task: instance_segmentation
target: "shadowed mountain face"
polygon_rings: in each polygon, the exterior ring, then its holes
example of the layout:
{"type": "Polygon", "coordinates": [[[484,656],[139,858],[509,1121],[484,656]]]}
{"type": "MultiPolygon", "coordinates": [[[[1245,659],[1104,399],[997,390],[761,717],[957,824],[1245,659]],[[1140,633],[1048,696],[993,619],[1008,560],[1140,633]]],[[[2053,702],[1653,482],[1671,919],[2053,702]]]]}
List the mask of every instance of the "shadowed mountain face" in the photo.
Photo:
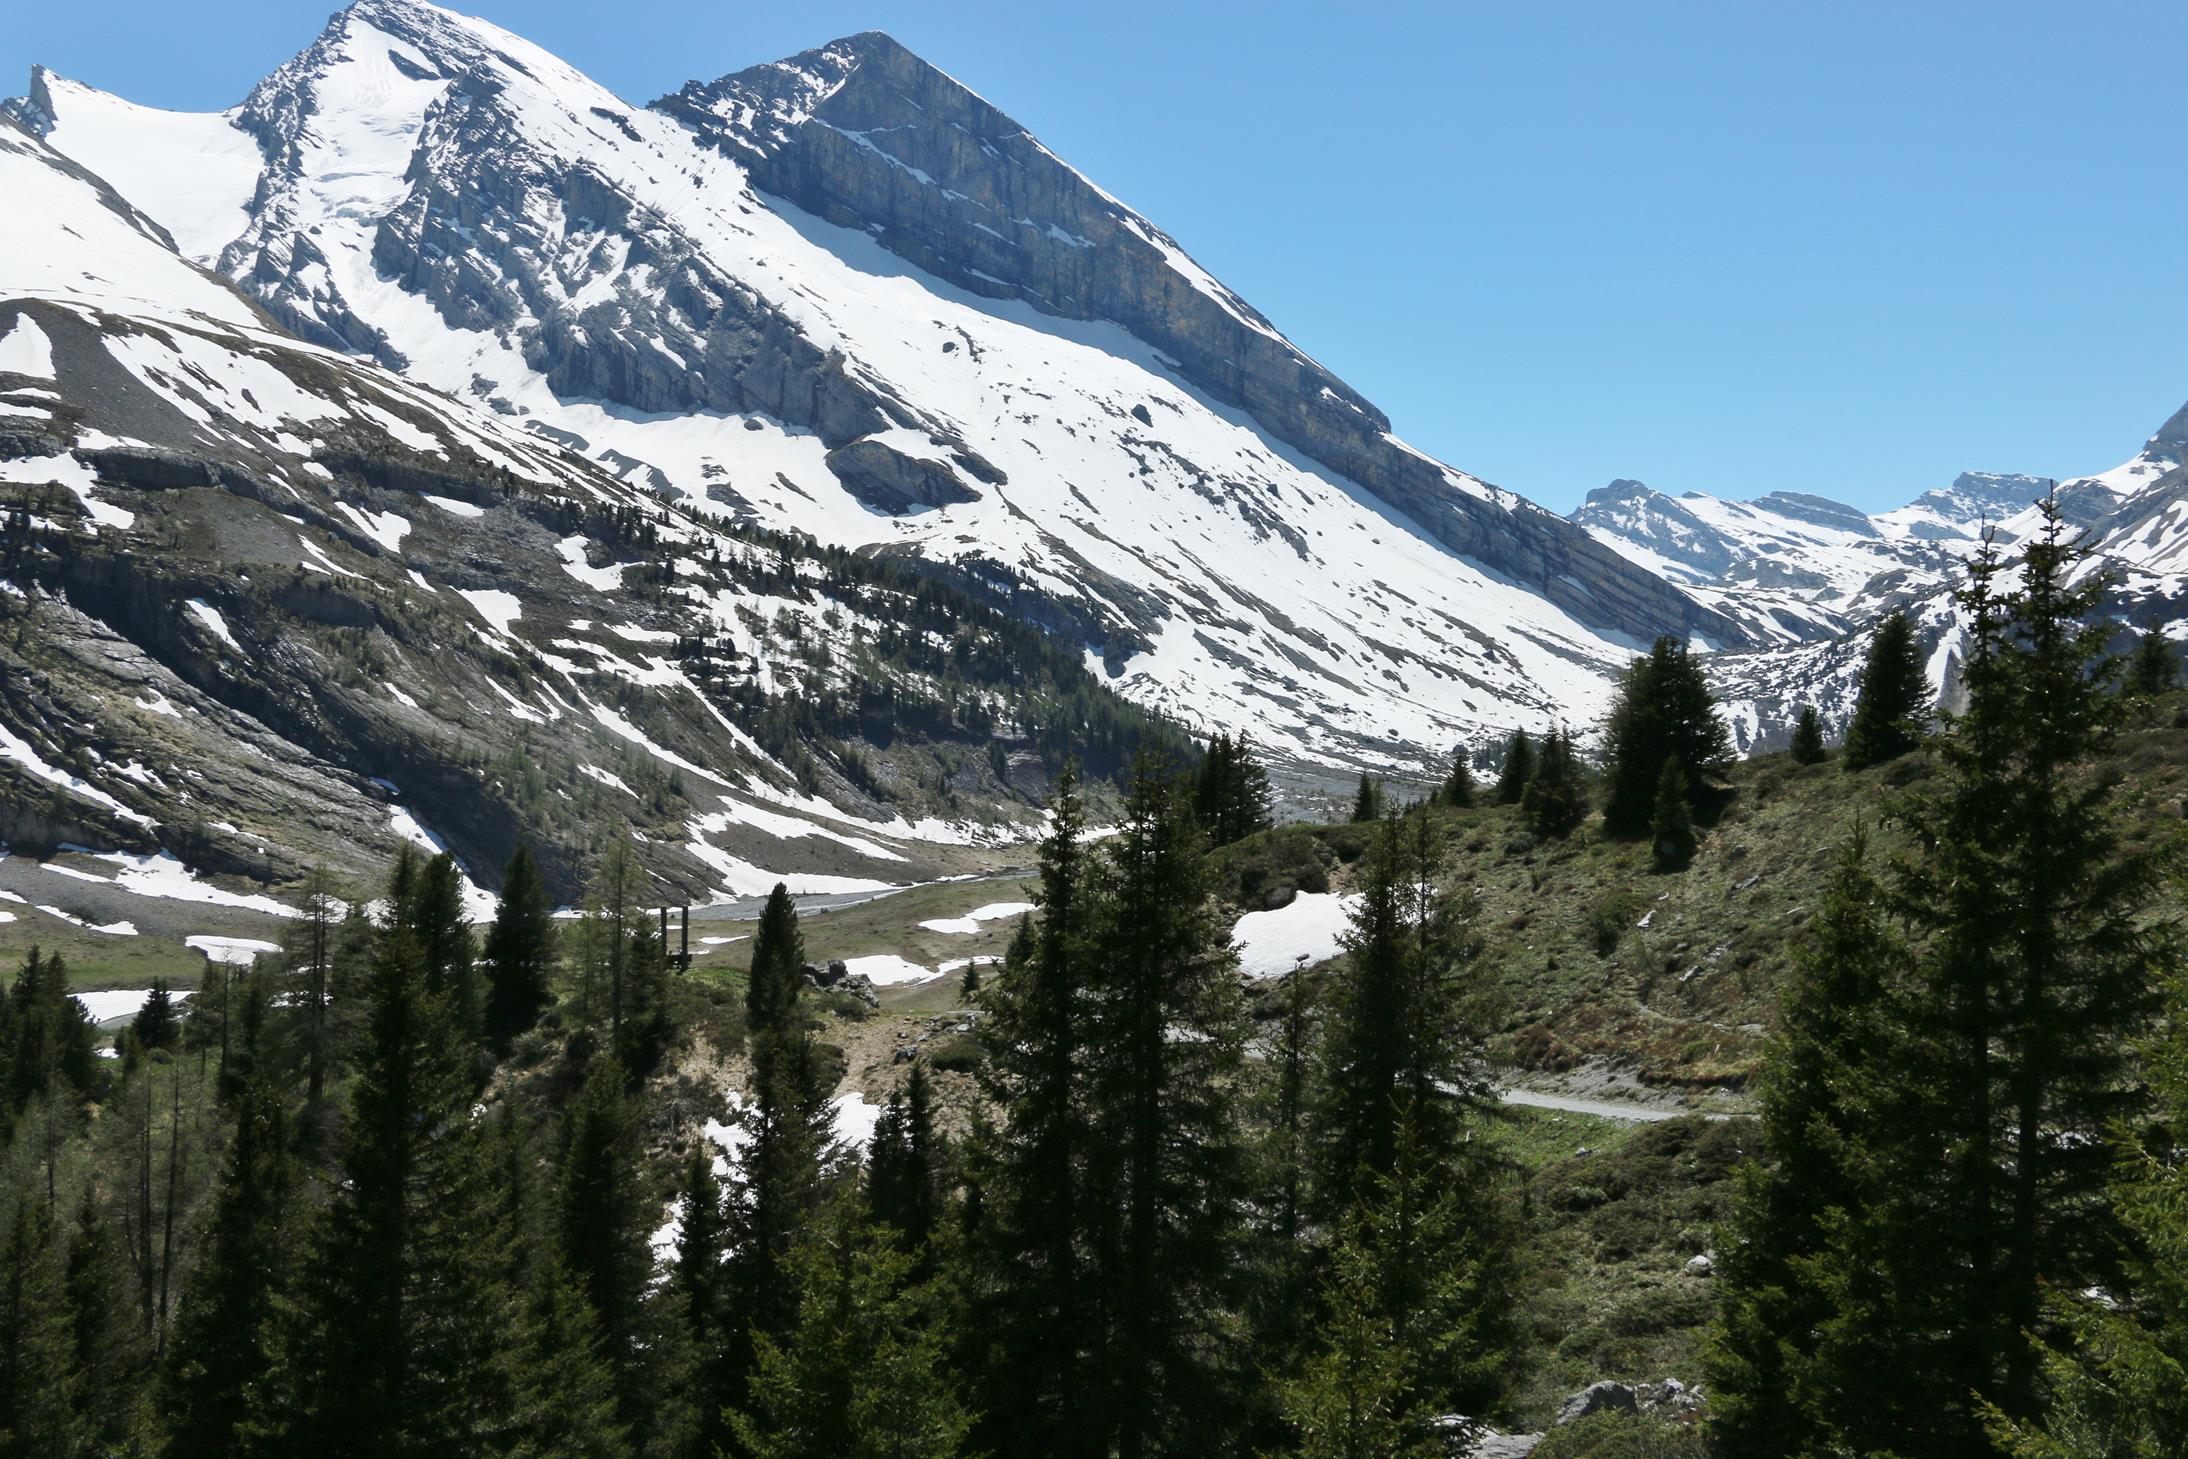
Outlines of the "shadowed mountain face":
{"type": "Polygon", "coordinates": [[[23,110],[56,148],[102,176],[288,328],[320,346],[363,354],[584,456],[624,483],[690,509],[902,561],[1060,637],[1127,697],[1200,726],[1243,726],[1279,759],[1343,776],[1362,763],[1423,765],[1519,724],[1593,720],[1630,652],[1663,631],[1733,645],[1746,629],[1569,522],[1404,446],[1375,407],[1317,365],[1160,231],[1048,152],[1024,128],[886,37],[869,34],[634,107],[508,31],[409,0],[360,0],[231,112],[176,118],[41,73],[23,110]]]}

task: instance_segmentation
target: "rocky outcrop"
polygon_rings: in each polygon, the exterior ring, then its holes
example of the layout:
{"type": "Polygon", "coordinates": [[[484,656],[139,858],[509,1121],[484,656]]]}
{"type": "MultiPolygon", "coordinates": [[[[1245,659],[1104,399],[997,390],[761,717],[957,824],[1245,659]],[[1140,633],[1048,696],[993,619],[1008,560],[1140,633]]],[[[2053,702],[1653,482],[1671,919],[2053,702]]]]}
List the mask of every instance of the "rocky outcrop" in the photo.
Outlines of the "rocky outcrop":
{"type": "Polygon", "coordinates": [[[864,438],[830,450],[825,460],[828,469],[860,500],[876,510],[895,515],[921,507],[937,507],[976,500],[979,494],[962,480],[952,462],[934,456],[909,454],[880,440],[864,438]]]}

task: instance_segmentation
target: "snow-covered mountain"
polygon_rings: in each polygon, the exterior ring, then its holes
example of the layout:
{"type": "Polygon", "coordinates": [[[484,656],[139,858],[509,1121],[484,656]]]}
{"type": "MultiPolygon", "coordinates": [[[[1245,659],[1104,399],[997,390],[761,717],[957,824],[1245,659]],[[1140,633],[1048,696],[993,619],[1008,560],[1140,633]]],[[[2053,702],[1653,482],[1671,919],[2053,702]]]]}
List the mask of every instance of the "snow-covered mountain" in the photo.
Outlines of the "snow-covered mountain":
{"type": "MultiPolygon", "coordinates": [[[[0,900],[23,901],[24,856],[76,846],[133,864],[285,882],[314,862],[346,875],[374,874],[401,841],[449,847],[488,885],[518,840],[534,846],[558,895],[575,895],[604,825],[629,827],[664,894],[702,900],[761,894],[781,877],[803,892],[867,889],[963,871],[979,845],[1031,835],[1051,773],[1070,757],[1107,776],[1141,746],[1176,737],[1102,688],[1073,649],[987,605],[899,569],[755,535],[664,500],[512,418],[461,404],[366,359],[291,337],[229,280],[179,255],[168,233],[93,174],[23,130],[0,127],[0,407],[0,900]]],[[[184,901],[235,896],[208,885],[184,901]]]]}
{"type": "Polygon", "coordinates": [[[2040,525],[2034,503],[2051,492],[2095,554],[2088,571],[2108,573],[2115,582],[2111,607],[2122,620],[2188,637],[2188,406],[2183,406],[2127,462],[2104,472],[2060,482],[2025,475],[1969,472],[1897,509],[1873,515],[1822,498],[1778,491],[1744,503],[1691,492],[1673,499],[1634,481],[1618,481],[1591,493],[1572,519],[1614,548],[1676,582],[1749,628],[1751,645],[1712,656],[1711,668],[1742,751],[1782,745],[1801,706],[1813,704],[1831,726],[1849,717],[1868,625],[1891,607],[1908,611],[1929,651],[1931,682],[1949,705],[1956,696],[1960,633],[1950,597],[1962,565],[1987,535],[2007,553],[2040,525]]]}
{"type": "Polygon", "coordinates": [[[379,362],[576,452],[633,486],[698,511],[899,558],[1063,637],[1126,696],[1200,726],[1235,725],[1302,765],[1424,762],[1513,725],[1595,718],[1612,671],[1660,631],[1736,646],[1755,630],[1550,512],[1406,447],[1380,412],[1298,349],[1161,231],[1058,159],[1020,125],[883,35],[867,34],[634,107],[516,35],[413,0],[360,0],[233,110],[201,116],[153,112],[41,71],[16,113],[306,342],[379,362]]]}

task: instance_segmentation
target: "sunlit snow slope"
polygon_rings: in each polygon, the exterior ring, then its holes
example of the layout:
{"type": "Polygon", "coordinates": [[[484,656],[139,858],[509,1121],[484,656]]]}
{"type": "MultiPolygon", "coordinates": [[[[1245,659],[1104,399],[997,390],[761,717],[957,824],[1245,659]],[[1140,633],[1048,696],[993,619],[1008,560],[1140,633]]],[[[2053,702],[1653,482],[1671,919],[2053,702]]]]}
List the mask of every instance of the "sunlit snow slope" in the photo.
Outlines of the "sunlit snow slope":
{"type": "Polygon", "coordinates": [[[638,109],[509,32],[409,0],[361,0],[234,110],[196,118],[149,111],[42,72],[24,109],[57,147],[105,178],[294,331],[479,403],[667,498],[860,549],[914,556],[956,583],[1072,639],[1126,695],[1202,726],[1243,726],[1285,758],[1325,766],[1429,760],[1509,726],[1595,719],[1612,672],[1658,631],[1723,646],[1748,631],[1552,514],[1403,447],[1382,419],[1149,224],[1091,185],[969,92],[880,37],[864,37],[638,109]]]}

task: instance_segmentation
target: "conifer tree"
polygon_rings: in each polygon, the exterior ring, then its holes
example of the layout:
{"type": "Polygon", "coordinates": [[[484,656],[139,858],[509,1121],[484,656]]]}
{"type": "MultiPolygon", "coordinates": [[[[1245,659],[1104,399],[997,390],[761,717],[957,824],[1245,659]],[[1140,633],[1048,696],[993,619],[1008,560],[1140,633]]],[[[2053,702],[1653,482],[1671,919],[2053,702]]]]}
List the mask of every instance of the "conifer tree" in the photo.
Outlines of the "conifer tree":
{"type": "Polygon", "coordinates": [[[2183,975],[2177,948],[2169,948],[2162,970],[2169,1012],[2142,1050],[2157,1100],[2156,1120],[2125,1143],[2108,1191],[2108,1204],[2124,1228],[2124,1267],[2112,1290],[2057,1294],[2057,1311],[2072,1341],[2044,1353],[2046,1387],[2039,1416],[2021,1421],[1994,1419],[1993,1436],[2013,1459],[2155,1459],[2188,1451],[2188,1333],[2188,1131],[2188,978],[2183,975]]]}
{"type": "Polygon", "coordinates": [[[448,996],[426,992],[424,959],[404,926],[386,932],[373,966],[366,1019],[334,1194],[308,1260],[277,1386],[285,1407],[273,1438],[277,1446],[339,1459],[472,1452],[491,1447],[509,1429],[516,1406],[512,1295],[500,1278],[493,1246],[478,1239],[492,1210],[487,1168],[459,1069],[458,1028],[448,996]]]}
{"type": "Polygon", "coordinates": [[[1469,899],[1443,893],[1448,854],[1432,818],[1417,810],[1383,823],[1362,861],[1358,903],[1343,941],[1347,955],[1331,988],[1317,1060],[1314,1133],[1319,1171],[1315,1184],[1325,1221],[1335,1223],[1365,1200],[1373,1185],[1396,1168],[1402,1126],[1409,1125],[1431,1163],[1463,1164],[1468,1135],[1494,1104],[1483,1055],[1490,1009],[1486,985],[1472,968],[1480,950],[1469,899]]]}
{"type": "Polygon", "coordinates": [[[1368,771],[1362,771],[1351,814],[1351,821],[1356,824],[1373,822],[1382,818],[1385,801],[1385,785],[1368,771]]]}
{"type": "Polygon", "coordinates": [[[71,1105],[90,1088],[94,1077],[94,1028],[82,1006],[68,995],[68,974],[60,953],[44,954],[34,945],[29,951],[6,1000],[6,1021],[0,1028],[0,1140],[6,1139],[17,1117],[35,1100],[44,1098],[71,1105]]]}
{"type": "Polygon", "coordinates": [[[149,1447],[151,1349],[145,1333],[127,1309],[130,1269],[94,1180],[86,1180],[69,1236],[64,1277],[71,1319],[74,1366],[79,1379],[78,1419],[94,1452],[117,1454],[137,1452],[149,1447]]]}
{"type": "Polygon", "coordinates": [[[1247,736],[1218,731],[1212,738],[1195,776],[1193,801],[1195,817],[1213,845],[1226,845],[1269,827],[1271,795],[1266,773],[1247,736]]]}
{"type": "Polygon", "coordinates": [[[1717,712],[1702,671],[1684,645],[1668,634],[1657,639],[1647,655],[1634,661],[1622,675],[1617,698],[1606,727],[1605,826],[1615,835],[1631,836],[1646,833],[1653,816],[1666,761],[1675,761],[1683,768],[1689,804],[1701,790],[1702,777],[1729,754],[1729,733],[1717,712]]]}
{"type": "MultiPolygon", "coordinates": [[[[1845,1256],[1835,1245],[1847,1222],[1875,1207],[1876,1145],[1891,1136],[1892,1082],[1917,1056],[1899,1016],[1907,953],[1868,860],[1865,834],[1858,826],[1838,859],[1766,1058],[1759,1096],[1764,1153],[1740,1171],[1733,1210],[1718,1244],[1719,1314],[1708,1349],[1713,1435],[1726,1452],[1772,1459],[1810,1453],[1822,1434],[1846,1435],[1875,1415],[1885,1429],[1899,1417],[1878,1386],[1842,1389],[1824,1380],[1819,1338],[1834,1315],[1827,1270],[1845,1256]]],[[[1875,1351],[1897,1356],[1888,1341],[1875,1351]]]]}
{"type": "Polygon", "coordinates": [[[409,934],[423,963],[425,993],[446,998],[450,1011],[468,1036],[479,1033],[482,1008],[475,968],[475,941],[465,913],[463,874],[452,853],[441,852],[417,866],[403,896],[391,898],[398,925],[409,934]]]}
{"type": "Polygon", "coordinates": [[[1356,1242],[1347,1240],[1333,1251],[1321,1295],[1322,1314],[1313,1351],[1295,1374],[1278,1382],[1277,1399],[1283,1417],[1295,1432],[1299,1459],[1440,1459],[1447,1452],[1437,1435],[1423,1431],[1413,1402],[1407,1354],[1393,1342],[1392,1323],[1381,1311],[1381,1295],[1373,1262],[1356,1242]]]}
{"type": "Polygon", "coordinates": [[[1002,1121],[974,1145],[975,1178],[981,1192],[971,1244],[973,1331],[985,1447],[1066,1456],[1092,1455],[1100,1437],[1093,1424],[1086,1374],[1097,1352],[1084,1244],[1087,1164],[1093,1140],[1082,1086],[1092,1009],[1091,960],[1094,938],[1090,858],[1075,773],[1065,768],[1050,804],[1050,829],[1039,848],[1039,919],[1022,921],[977,1026],[982,1088],[1002,1121]]]}
{"type": "Polygon", "coordinates": [[[2133,1104],[2126,1046],[2153,1009],[2149,970],[2155,945],[2146,916],[2164,877],[2164,848],[2130,847],[2121,827],[2112,784],[2089,766],[2117,733],[2121,705],[2109,691],[2117,664],[2104,652],[2110,629],[2097,615],[2108,580],[2078,571],[2087,553],[2073,538],[2054,497],[2037,504],[2043,526],[2022,550],[2020,583],[2003,604],[2011,631],[1985,675],[1971,683],[1970,719],[1994,719],[2004,764],[1987,755],[1980,724],[1967,751],[1950,755],[1946,803],[1911,818],[1922,837],[1935,840],[1935,876],[1919,878],[1908,899],[1938,927],[1938,1003],[1963,993],[1991,1000],[1986,1018],[1995,1053],[1967,1048],[1975,1071],[1996,1081],[1973,1108],[1997,1117],[1997,1142],[1984,1141],[1985,1169],[1969,1164],[1970,1183],[1987,1187],[1967,1219],[1997,1218],[1992,1287],[1978,1299],[1974,1325],[1997,1324],[1992,1340],[2004,1349],[2003,1372],[1979,1388],[2011,1419],[2032,1418],[2039,1402],[2035,1352],[2018,1335],[2042,1330],[2044,1289],[2077,1290],[2100,1271],[2107,1224],[2091,1210],[2113,1155],[2108,1139],[2058,1139],[2056,1131],[2108,1131],[2133,1104]],[[1963,941],[1948,877],[2002,874],[2006,903],[1979,912],[1996,920],[1963,941]],[[1986,806],[1991,820],[1970,846],[1954,833],[1980,825],[1986,806]]]}
{"type": "Polygon", "coordinates": [[[617,1399],[617,1420],[643,1450],[662,1424],[661,1408],[668,1399],[652,1366],[659,1344],[647,1298],[652,1266],[648,1235],[653,1223],[641,1179],[639,1135],[625,1087],[626,1073],[612,1055],[598,1059],[565,1119],[556,1214],[558,1257],[590,1305],[617,1399]]]}
{"type": "Polygon", "coordinates": [[[1912,622],[1902,610],[1893,610],[1879,623],[1858,682],[1856,704],[1844,743],[1846,766],[1852,770],[1890,761],[1918,747],[1927,732],[1933,702],[1912,622]]]}
{"type": "Polygon", "coordinates": [[[179,1035],[179,1019],[171,990],[164,978],[155,977],[145,1001],[132,1022],[131,1029],[139,1045],[146,1049],[168,1048],[175,1043],[179,1035]]]}
{"type": "Polygon", "coordinates": [[[79,1453],[87,1435],[80,1417],[80,1385],[62,1255],[51,1216],[44,1204],[21,1193],[15,1201],[0,1252],[0,1459],[41,1459],[79,1453]]]}
{"type": "Polygon", "coordinates": [[[1526,731],[1515,731],[1509,742],[1493,793],[1494,802],[1501,805],[1516,805],[1520,803],[1527,785],[1534,776],[1536,761],[1535,748],[1526,731]]]}
{"type": "MultiPolygon", "coordinates": [[[[1270,1373],[1294,1372],[1313,1315],[1316,1253],[1309,1247],[1310,1185],[1316,1153],[1311,1125],[1317,1093],[1314,1072],[1319,1010],[1310,980],[1297,968],[1281,980],[1280,1007],[1267,1060],[1267,1078],[1257,1081],[1258,1133],[1257,1247],[1249,1268],[1253,1281],[1248,1313],[1261,1366],[1270,1373]]],[[[1262,1395],[1282,1406],[1289,1401],[1281,1392],[1262,1395]]],[[[1256,1418],[1265,1427],[1268,1414],[1256,1418]]]]}
{"type": "Polygon", "coordinates": [[[1669,869],[1684,865],[1695,850],[1695,834],[1687,794],[1689,779],[1684,767],[1676,760],[1666,760],[1660,779],[1650,829],[1650,838],[1656,863],[1660,868],[1669,869]]]}
{"type": "Polygon", "coordinates": [[[316,864],[306,870],[301,918],[289,941],[295,984],[290,997],[304,1008],[308,1120],[315,1125],[332,1057],[329,1017],[336,959],[342,950],[337,931],[344,911],[330,875],[316,864]]]}
{"type": "Polygon", "coordinates": [[[713,1459],[733,1437],[721,1398],[732,1390],[731,1358],[742,1349],[731,1333],[738,1316],[733,1310],[728,1262],[730,1236],[721,1186],[713,1169],[713,1157],[705,1141],[695,1141],[679,1186],[677,1242],[669,1279],[685,1328],[685,1345],[694,1363],[695,1392],[699,1395],[689,1450],[692,1459],[713,1459]]]}
{"type": "Polygon", "coordinates": [[[1105,1195],[1093,1232],[1100,1310],[1104,1313],[1101,1428],[1119,1458],[1222,1451],[1240,1420],[1238,1352],[1226,1318],[1240,1293],[1246,1170],[1234,1104],[1247,1027],[1227,930],[1217,919],[1202,843],[1181,787],[1157,766],[1143,762],[1106,856],[1099,908],[1087,1096],[1095,1139],[1089,1186],[1105,1195]]]}
{"type": "Polygon", "coordinates": [[[1472,808],[1476,799],[1476,788],[1467,748],[1462,745],[1454,753],[1451,768],[1436,797],[1440,804],[1457,809],[1472,808]]]}
{"type": "Polygon", "coordinates": [[[500,905],[481,949],[487,984],[485,1023],[487,1034],[500,1048],[532,1025],[551,999],[549,980],[555,957],[555,931],[550,900],[528,846],[518,845],[504,874],[500,905]]]}
{"type": "Polygon", "coordinates": [[[1569,735],[1561,728],[1552,730],[1542,743],[1537,762],[1520,802],[1523,813],[1536,834],[1561,838],[1578,829],[1586,819],[1588,804],[1584,775],[1574,753],[1569,735]]]}
{"type": "Polygon", "coordinates": [[[893,1232],[908,1251],[921,1253],[934,1233],[938,1195],[937,1151],[929,1082],[922,1062],[915,1061],[906,1082],[891,1094],[877,1122],[869,1153],[868,1202],[874,1224],[893,1232]]]}
{"type": "Polygon", "coordinates": [[[277,1303],[283,1300],[292,1232],[289,1226],[291,1175],[286,1145],[287,1123],[278,1091],[268,1078],[251,1079],[236,1106],[236,1124],[197,1265],[187,1286],[165,1379],[165,1408],[169,1424],[168,1454],[179,1459],[221,1459],[262,1449],[266,1428],[275,1418],[262,1407],[274,1360],[277,1303]]]}
{"type": "Polygon", "coordinates": [[[1801,710],[1791,739],[1790,752],[1795,764],[1808,765],[1819,763],[1826,758],[1826,748],[1819,715],[1813,705],[1805,705],[1801,710]]]}
{"type": "MultiPolygon", "coordinates": [[[[2096,609],[2104,580],[2084,574],[2054,502],[2042,503],[2043,530],[2024,548],[2017,591],[1997,594],[2001,563],[1986,543],[1961,594],[1968,706],[1938,742],[1943,785],[1898,807],[1915,848],[1893,875],[1893,907],[1922,935],[1892,1037],[1872,1040],[1893,1062],[1867,1085],[1890,1092],[1843,1145],[1862,1172],[1858,1194],[1827,1222],[1824,1250],[1801,1264],[1819,1307],[1812,1367],[1795,1391],[1818,1395],[1799,1443],[1920,1455],[1983,1454],[1996,1426],[2033,1423],[2043,1404],[2038,1351],[2024,1337],[2059,1338],[2043,1294],[2078,1291],[2103,1279],[2117,1240],[2100,1198],[2119,1121],[2136,1099],[2125,1047],[2148,1014],[2149,973],[2164,943],[2147,915],[2158,889],[2165,848],[2132,846],[2123,836],[2111,785],[2091,767],[2121,713],[2096,609]]],[[[1768,1389],[1769,1377],[1731,1381],[1725,1398],[1768,1389]]]]}
{"type": "Polygon", "coordinates": [[[744,1405],[755,1358],[749,1342],[756,1336],[782,1336],[795,1316],[797,1297],[790,1255],[823,1201],[822,1164],[830,1129],[827,1093],[798,996],[802,984],[803,944],[795,910],[785,888],[779,883],[763,912],[756,934],[747,989],[748,1039],[752,1063],[750,1098],[739,1114],[746,1140],[727,1206],[733,1238],[730,1274],[733,1308],[740,1315],[724,1365],[731,1378],[723,1401],[729,1406],[744,1405]]]}
{"type": "Polygon", "coordinates": [[[880,1232],[859,1228],[850,1202],[838,1202],[820,1237],[802,1242],[793,1260],[798,1300],[794,1321],[783,1334],[760,1336],[751,1402],[731,1419],[744,1450],[756,1459],[953,1459],[967,1453],[973,1421],[956,1392],[943,1335],[932,1317],[931,1296],[913,1281],[914,1259],[880,1232]]]}
{"type": "Polygon", "coordinates": [[[2179,679],[2179,664],[2161,629],[2154,625],[2139,636],[2127,676],[2129,692],[2146,699],[2158,697],[2177,686],[2179,679]]]}

